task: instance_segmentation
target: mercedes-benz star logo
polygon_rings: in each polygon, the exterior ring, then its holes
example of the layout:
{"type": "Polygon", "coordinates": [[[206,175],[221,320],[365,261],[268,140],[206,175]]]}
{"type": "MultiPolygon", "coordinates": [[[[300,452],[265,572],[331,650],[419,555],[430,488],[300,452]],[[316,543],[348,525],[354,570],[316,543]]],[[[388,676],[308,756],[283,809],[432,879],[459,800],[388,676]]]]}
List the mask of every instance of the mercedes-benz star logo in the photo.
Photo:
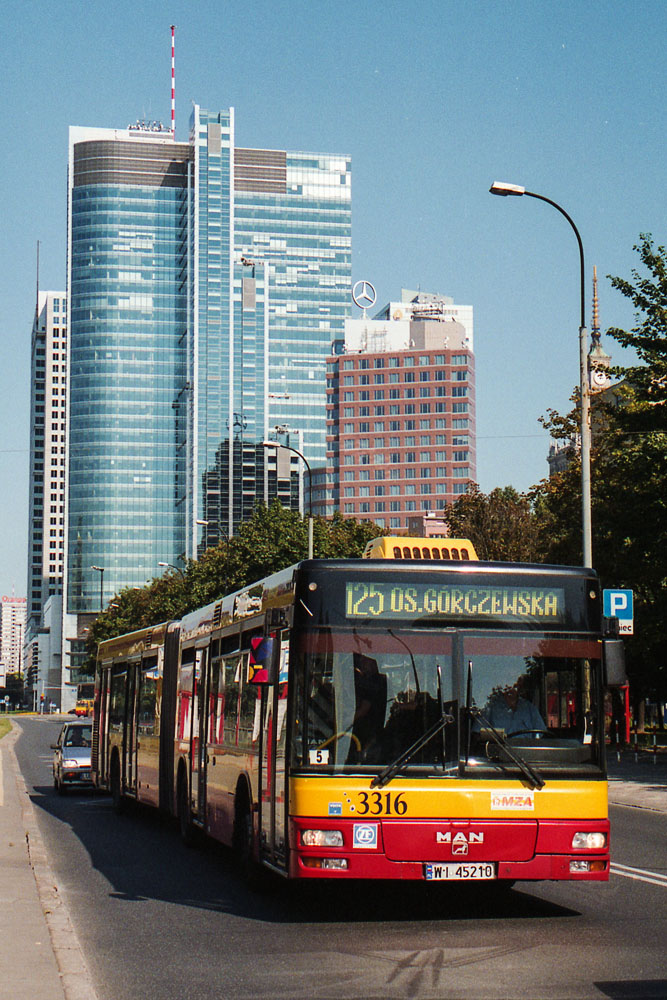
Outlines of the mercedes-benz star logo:
{"type": "Polygon", "coordinates": [[[355,304],[360,308],[364,310],[373,306],[377,299],[376,291],[372,283],[366,280],[360,280],[355,283],[352,292],[352,297],[355,304]]]}

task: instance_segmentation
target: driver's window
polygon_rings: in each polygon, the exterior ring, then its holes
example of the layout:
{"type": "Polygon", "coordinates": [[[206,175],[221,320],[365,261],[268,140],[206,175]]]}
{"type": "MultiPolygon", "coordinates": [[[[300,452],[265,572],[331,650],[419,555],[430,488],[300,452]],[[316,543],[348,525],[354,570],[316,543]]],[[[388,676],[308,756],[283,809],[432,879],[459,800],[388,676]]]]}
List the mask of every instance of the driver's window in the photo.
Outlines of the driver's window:
{"type": "Polygon", "coordinates": [[[542,711],[542,672],[538,664],[529,657],[513,656],[479,655],[472,659],[472,693],[474,706],[479,712],[472,730],[477,731],[489,725],[508,737],[517,733],[546,731],[547,727],[542,711]]]}

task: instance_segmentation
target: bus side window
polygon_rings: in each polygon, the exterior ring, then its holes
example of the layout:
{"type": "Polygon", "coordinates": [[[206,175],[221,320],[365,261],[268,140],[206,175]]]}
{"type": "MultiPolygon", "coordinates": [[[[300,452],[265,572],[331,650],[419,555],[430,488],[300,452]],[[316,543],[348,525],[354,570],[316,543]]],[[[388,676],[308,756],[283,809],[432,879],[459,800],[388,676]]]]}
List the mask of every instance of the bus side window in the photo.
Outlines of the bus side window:
{"type": "MultiPolygon", "coordinates": [[[[209,703],[209,726],[208,741],[213,744],[222,743],[223,722],[224,690],[221,686],[221,663],[219,655],[212,661],[209,703]]],[[[216,647],[219,653],[219,642],[215,642],[216,647]]],[[[212,652],[214,646],[212,642],[212,652]]]]}
{"type": "Polygon", "coordinates": [[[393,548],[393,552],[394,558],[400,559],[402,556],[401,550],[399,546],[394,546],[393,548]]]}
{"type": "Polygon", "coordinates": [[[411,557],[411,551],[409,547],[405,546],[403,549],[403,555],[405,559],[410,559],[411,557]]]}
{"type": "Polygon", "coordinates": [[[224,674],[224,725],[223,744],[229,748],[236,747],[238,740],[239,693],[243,658],[240,652],[223,658],[224,674]]]}
{"type": "Polygon", "coordinates": [[[239,706],[238,733],[238,746],[246,750],[252,750],[259,734],[255,725],[256,709],[261,699],[262,686],[250,683],[248,679],[248,667],[247,663],[248,653],[244,653],[241,668],[241,690],[239,706]]]}
{"type": "Polygon", "coordinates": [[[451,552],[451,556],[452,560],[459,560],[459,550],[456,548],[452,547],[451,552]]]}
{"type": "Polygon", "coordinates": [[[424,546],[422,550],[422,554],[424,559],[426,560],[430,560],[431,558],[431,551],[428,547],[424,546]]]}
{"type": "Polygon", "coordinates": [[[440,560],[441,556],[440,549],[436,547],[432,551],[432,558],[435,560],[440,560]]]}
{"type": "Polygon", "coordinates": [[[468,561],[469,561],[470,558],[468,550],[464,548],[464,549],[461,550],[461,560],[468,561]]]}
{"type": "Polygon", "coordinates": [[[442,552],[442,557],[445,561],[450,559],[450,553],[449,548],[445,547],[443,547],[442,552]]]}
{"type": "Polygon", "coordinates": [[[178,713],[177,724],[177,736],[178,740],[189,739],[190,733],[190,714],[194,668],[195,649],[191,647],[182,651],[179,681],[178,713]]]}
{"type": "Polygon", "coordinates": [[[111,692],[109,712],[109,731],[121,730],[124,722],[126,693],[127,663],[114,664],[111,671],[111,692]]]}
{"type": "Polygon", "coordinates": [[[157,711],[158,675],[157,656],[152,656],[143,660],[141,667],[141,683],[139,695],[139,710],[138,727],[139,733],[145,736],[159,735],[159,711],[157,711]]]}
{"type": "Polygon", "coordinates": [[[419,547],[418,546],[414,546],[412,551],[414,560],[415,559],[420,559],[421,557],[421,552],[419,547]]]}

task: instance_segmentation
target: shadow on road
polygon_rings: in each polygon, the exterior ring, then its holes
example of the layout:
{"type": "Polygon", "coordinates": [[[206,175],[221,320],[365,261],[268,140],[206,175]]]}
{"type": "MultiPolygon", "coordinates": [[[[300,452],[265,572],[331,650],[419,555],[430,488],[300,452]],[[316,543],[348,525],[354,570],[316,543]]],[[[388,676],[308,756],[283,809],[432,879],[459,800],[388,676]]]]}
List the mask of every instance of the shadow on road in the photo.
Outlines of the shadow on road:
{"type": "Polygon", "coordinates": [[[602,995],[610,1000],[663,1000],[667,995],[667,980],[634,980],[599,982],[592,984],[600,991],[602,995]]]}
{"type": "Polygon", "coordinates": [[[539,898],[518,889],[508,890],[496,885],[459,886],[404,882],[271,882],[263,894],[250,891],[237,871],[232,852],[204,837],[195,849],[186,848],[180,841],[175,823],[164,819],[154,810],[133,805],[122,817],[115,814],[108,798],[84,792],[69,793],[63,799],[50,786],[33,787],[31,795],[34,806],[67,825],[88,852],[93,868],[109,883],[109,897],[127,901],[151,899],[240,916],[247,919],[284,924],[322,924],[335,922],[406,923],[579,917],[579,912],[539,898]]]}

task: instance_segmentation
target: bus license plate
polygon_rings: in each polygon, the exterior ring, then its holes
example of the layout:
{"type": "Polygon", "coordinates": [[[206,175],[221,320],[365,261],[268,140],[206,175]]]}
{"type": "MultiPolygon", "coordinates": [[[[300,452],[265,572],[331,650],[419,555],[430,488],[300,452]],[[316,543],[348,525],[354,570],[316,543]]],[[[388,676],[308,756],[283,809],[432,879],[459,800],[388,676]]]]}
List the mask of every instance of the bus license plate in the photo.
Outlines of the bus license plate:
{"type": "Polygon", "coordinates": [[[441,864],[437,863],[427,863],[424,867],[424,875],[426,880],[487,880],[496,878],[495,864],[490,863],[470,863],[466,864],[452,863],[441,864]]]}

